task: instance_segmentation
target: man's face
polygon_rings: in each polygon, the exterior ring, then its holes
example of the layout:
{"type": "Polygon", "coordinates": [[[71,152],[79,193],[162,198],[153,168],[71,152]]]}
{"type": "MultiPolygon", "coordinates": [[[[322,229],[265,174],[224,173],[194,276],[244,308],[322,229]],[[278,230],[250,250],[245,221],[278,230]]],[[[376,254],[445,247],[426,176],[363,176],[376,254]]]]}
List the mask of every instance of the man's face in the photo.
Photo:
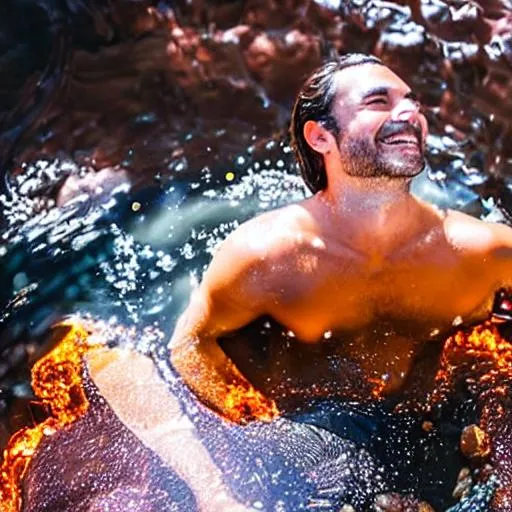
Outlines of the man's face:
{"type": "Polygon", "coordinates": [[[349,175],[364,177],[413,177],[420,173],[424,166],[424,148],[428,129],[426,119],[419,109],[420,105],[413,92],[401,79],[385,66],[372,64],[365,64],[348,68],[338,73],[337,79],[337,93],[332,110],[332,114],[339,124],[340,132],[337,143],[344,169],[349,175]]]}

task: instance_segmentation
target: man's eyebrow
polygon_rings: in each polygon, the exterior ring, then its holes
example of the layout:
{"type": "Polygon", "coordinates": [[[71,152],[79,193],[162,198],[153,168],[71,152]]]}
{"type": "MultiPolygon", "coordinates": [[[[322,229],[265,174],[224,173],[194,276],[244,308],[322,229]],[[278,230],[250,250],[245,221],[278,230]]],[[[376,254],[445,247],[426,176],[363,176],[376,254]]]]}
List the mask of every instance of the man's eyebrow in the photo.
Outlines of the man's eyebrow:
{"type": "Polygon", "coordinates": [[[389,88],[384,86],[378,86],[368,90],[364,93],[363,94],[361,99],[364,100],[372,96],[385,96],[388,94],[389,88]]]}
{"type": "MultiPolygon", "coordinates": [[[[373,96],[387,96],[389,92],[389,88],[384,86],[378,86],[373,88],[366,91],[362,96],[363,101],[373,96]]],[[[419,101],[418,95],[411,90],[404,95],[405,99],[410,99],[414,101],[419,101]]]]}

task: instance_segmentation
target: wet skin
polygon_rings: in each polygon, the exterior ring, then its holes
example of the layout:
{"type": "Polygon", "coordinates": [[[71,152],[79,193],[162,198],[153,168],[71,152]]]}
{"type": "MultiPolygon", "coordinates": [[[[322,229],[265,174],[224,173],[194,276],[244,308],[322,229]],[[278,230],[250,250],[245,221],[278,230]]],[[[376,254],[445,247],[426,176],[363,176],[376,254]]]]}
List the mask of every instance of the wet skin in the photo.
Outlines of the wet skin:
{"type": "MultiPolygon", "coordinates": [[[[408,190],[410,179],[420,171],[428,125],[411,90],[402,80],[384,66],[366,64],[339,71],[333,112],[343,129],[338,139],[316,122],[309,121],[304,127],[305,138],[313,149],[323,155],[329,186],[301,203],[260,215],[238,228],[221,246],[176,328],[171,345],[171,360],[189,387],[211,408],[229,416],[224,404],[228,384],[244,378],[218,345],[217,338],[244,326],[262,315],[270,315],[293,334],[296,344],[322,344],[328,337],[336,355],[356,361],[367,377],[384,379],[386,393],[396,392],[401,387],[422,344],[444,337],[456,325],[470,324],[488,316],[496,289],[510,285],[512,273],[512,229],[502,225],[485,223],[456,211],[440,211],[412,196],[408,190]],[[386,130],[390,122],[405,127],[399,132],[386,130]]],[[[306,383],[315,382],[312,368],[301,368],[306,383]]]]}

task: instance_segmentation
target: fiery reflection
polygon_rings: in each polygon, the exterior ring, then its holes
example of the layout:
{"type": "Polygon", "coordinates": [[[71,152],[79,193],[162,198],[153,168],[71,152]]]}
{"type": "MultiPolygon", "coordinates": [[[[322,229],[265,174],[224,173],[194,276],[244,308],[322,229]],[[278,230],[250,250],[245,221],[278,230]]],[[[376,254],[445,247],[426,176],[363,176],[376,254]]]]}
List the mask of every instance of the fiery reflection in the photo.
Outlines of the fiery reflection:
{"type": "Polygon", "coordinates": [[[483,427],[490,427],[489,422],[504,415],[505,402],[499,398],[509,398],[512,382],[512,344],[502,338],[496,326],[489,321],[474,328],[470,333],[458,332],[447,340],[443,351],[440,369],[436,377],[437,386],[432,396],[433,403],[440,402],[453,390],[455,385],[463,380],[469,393],[477,399],[481,409],[481,422],[483,427]]]}
{"type": "MultiPolygon", "coordinates": [[[[479,427],[471,426],[477,433],[481,430],[490,440],[490,447],[485,443],[485,453],[481,450],[475,456],[490,462],[500,481],[500,485],[493,502],[493,511],[511,510],[507,506],[512,502],[512,459],[509,448],[512,441],[510,432],[512,404],[512,345],[503,338],[494,324],[488,322],[474,328],[470,333],[458,332],[445,342],[435,385],[426,404],[431,408],[446,401],[448,405],[454,396],[459,399],[458,393],[463,389],[463,400],[473,400],[479,415],[479,427]]],[[[61,340],[56,348],[35,364],[32,373],[32,387],[52,415],[39,425],[19,431],[11,439],[5,451],[0,476],[0,499],[6,512],[18,512],[21,508],[21,485],[31,459],[44,437],[49,436],[83,416],[90,407],[83,387],[82,370],[83,355],[91,348],[90,331],[76,321],[71,320],[58,326],[67,330],[64,335],[58,329],[54,336],[61,340]]],[[[237,422],[249,418],[268,421],[280,414],[275,403],[250,385],[238,382],[231,385],[225,400],[226,409],[230,411],[229,419],[237,422]]],[[[382,383],[372,380],[373,397],[379,400],[382,383]]]]}
{"type": "Polygon", "coordinates": [[[372,386],[371,394],[373,398],[378,399],[382,397],[384,393],[384,391],[386,387],[386,383],[385,379],[381,378],[375,378],[371,377],[367,379],[372,386]]]}
{"type": "MultiPolygon", "coordinates": [[[[493,473],[497,476],[500,483],[492,502],[492,511],[510,511],[512,507],[512,458],[510,448],[512,441],[512,344],[503,338],[494,324],[488,322],[476,327],[468,334],[460,332],[448,339],[444,347],[441,366],[436,379],[436,388],[432,395],[432,406],[440,403],[462,390],[464,394],[463,400],[472,400],[479,416],[479,426],[473,428],[481,432],[481,436],[485,436],[486,442],[480,443],[471,442],[476,446],[471,457],[475,462],[481,460],[490,462],[493,473]]],[[[461,449],[465,439],[461,438],[461,449]]]]}
{"type": "MultiPolygon", "coordinates": [[[[68,330],[57,347],[37,362],[32,369],[32,386],[36,395],[40,398],[51,414],[45,421],[31,428],[22,429],[12,436],[3,454],[3,460],[0,472],[0,500],[3,512],[14,512],[20,510],[21,502],[20,485],[32,457],[44,436],[50,436],[63,427],[73,422],[86,412],[89,404],[82,386],[81,368],[82,356],[91,347],[85,343],[88,333],[84,327],[75,321],[69,320],[58,325],[68,330]]],[[[58,329],[57,336],[62,332],[58,329]]]]}
{"type": "Polygon", "coordinates": [[[226,408],[229,412],[229,419],[237,423],[241,423],[249,419],[256,419],[264,421],[270,421],[278,415],[279,411],[274,401],[268,399],[261,393],[251,386],[247,385],[230,385],[225,401],[226,408]]]}

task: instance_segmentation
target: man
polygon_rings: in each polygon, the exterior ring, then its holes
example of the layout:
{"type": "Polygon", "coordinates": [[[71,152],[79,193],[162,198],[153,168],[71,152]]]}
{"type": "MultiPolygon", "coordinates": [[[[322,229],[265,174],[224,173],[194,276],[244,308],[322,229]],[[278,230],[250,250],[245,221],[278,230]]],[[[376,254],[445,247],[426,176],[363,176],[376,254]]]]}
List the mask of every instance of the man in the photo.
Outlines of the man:
{"type": "MultiPolygon", "coordinates": [[[[428,128],[418,100],[407,84],[374,57],[352,54],[326,64],[312,74],[299,93],[293,111],[291,126],[293,146],[304,178],[314,195],[299,203],[263,214],[238,227],[218,250],[199,287],[177,325],[171,343],[171,360],[183,379],[201,401],[225,417],[234,418],[228,397],[234,383],[248,389],[249,383],[217,343],[218,338],[236,330],[265,315],[270,316],[288,330],[296,347],[329,343],[337,357],[351,361],[368,381],[375,383],[382,394],[400,391],[422,346],[430,340],[444,338],[454,325],[468,324],[484,319],[490,312],[495,291],[509,283],[512,272],[512,231],[504,225],[488,224],[455,211],[441,211],[410,194],[410,180],[424,168],[424,151],[428,128]]],[[[315,378],[309,368],[301,368],[303,378],[311,386],[315,378]]],[[[248,406],[244,411],[247,419],[258,415],[248,406]]]]}
{"type": "MultiPolygon", "coordinates": [[[[510,273],[510,230],[503,226],[485,224],[456,212],[439,212],[408,194],[409,180],[422,169],[427,125],[408,86],[375,58],[352,55],[326,65],[311,76],[300,93],[293,114],[292,133],[302,173],[315,195],[303,202],[257,217],[232,234],[220,249],[173,334],[171,359],[189,386],[210,407],[233,420],[231,383],[249,388],[242,375],[217,344],[217,339],[263,315],[270,315],[292,333],[289,340],[296,347],[327,347],[340,359],[352,360],[352,377],[360,372],[370,381],[377,379],[386,393],[399,390],[419,349],[415,341],[441,337],[456,323],[477,321],[488,314],[495,290],[507,284],[510,273]]],[[[88,355],[88,374],[102,398],[90,407],[86,421],[100,422],[104,429],[84,428],[84,421],[77,422],[64,433],[98,448],[105,475],[103,484],[86,493],[95,505],[135,503],[158,506],[170,496],[183,510],[222,511],[262,510],[265,485],[284,480],[284,486],[269,494],[301,504],[327,506],[331,491],[352,502],[352,486],[364,487],[362,500],[386,488],[376,466],[364,465],[359,448],[322,428],[294,423],[282,418],[270,424],[255,423],[242,428],[228,424],[206,411],[191,418],[182,409],[183,396],[170,391],[150,359],[125,349],[103,349],[88,355]],[[171,468],[187,483],[195,498],[182,503],[176,489],[164,487],[171,468]],[[146,467],[129,466],[148,458],[147,448],[159,456],[152,466],[165,466],[163,475],[146,467]],[[364,480],[363,485],[351,474],[358,468],[364,480]],[[152,496],[154,481],[164,493],[152,496]],[[123,448],[119,458],[104,457],[123,448]],[[310,485],[316,493],[310,501],[310,485]],[[295,471],[298,479],[287,481],[295,471]]],[[[50,436],[39,458],[31,462],[23,498],[41,507],[62,506],[64,491],[69,508],[80,504],[88,483],[98,478],[90,450],[81,458],[73,451],[78,443],[62,442],[62,436],[50,436]],[[59,446],[58,477],[54,477],[55,456],[48,446],[59,446]],[[84,483],[78,486],[69,477],[71,468],[84,483]],[[46,486],[39,484],[50,468],[53,472],[46,486]]],[[[292,369],[302,381],[317,382],[322,361],[292,369]]],[[[258,417],[253,394],[243,410],[248,418],[258,417]]],[[[400,464],[412,455],[391,454],[400,464]]],[[[331,379],[343,378],[335,364],[331,379]]],[[[300,510],[286,501],[284,510],[300,510]]],[[[311,354],[324,355],[324,350],[311,350],[311,354]]],[[[282,510],[276,505],[263,510],[282,510]]],[[[396,427],[391,437],[399,437],[396,427]]]]}

